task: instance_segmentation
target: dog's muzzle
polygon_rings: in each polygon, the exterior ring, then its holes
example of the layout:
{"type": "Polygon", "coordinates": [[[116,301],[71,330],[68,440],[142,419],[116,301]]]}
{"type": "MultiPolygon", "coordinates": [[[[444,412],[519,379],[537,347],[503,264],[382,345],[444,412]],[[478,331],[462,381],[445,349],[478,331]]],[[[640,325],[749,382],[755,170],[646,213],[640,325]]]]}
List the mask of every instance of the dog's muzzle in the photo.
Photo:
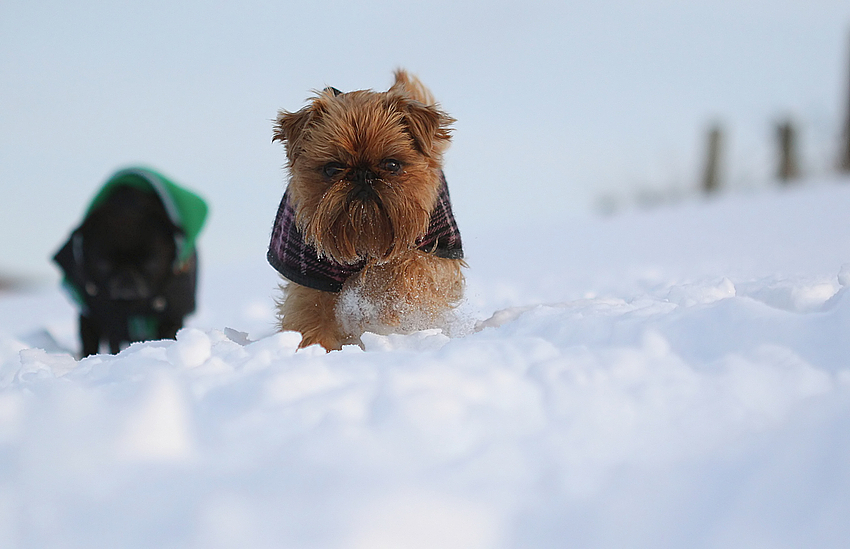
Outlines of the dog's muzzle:
{"type": "Polygon", "coordinates": [[[149,283],[141,273],[132,269],[125,268],[116,272],[107,282],[107,295],[109,299],[120,301],[129,301],[144,300],[152,297],[153,293],[149,283]]]}

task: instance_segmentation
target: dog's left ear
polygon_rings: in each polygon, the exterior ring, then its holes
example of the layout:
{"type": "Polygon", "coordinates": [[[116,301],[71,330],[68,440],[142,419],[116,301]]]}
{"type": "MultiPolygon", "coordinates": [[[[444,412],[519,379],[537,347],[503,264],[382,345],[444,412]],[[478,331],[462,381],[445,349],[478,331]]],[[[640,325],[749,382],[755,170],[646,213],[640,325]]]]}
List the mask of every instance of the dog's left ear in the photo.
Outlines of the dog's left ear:
{"type": "Polygon", "coordinates": [[[411,137],[422,154],[429,157],[437,156],[443,152],[451,138],[451,124],[456,120],[432,105],[426,105],[414,100],[403,100],[400,106],[403,113],[406,126],[411,137]]]}
{"type": "Polygon", "coordinates": [[[300,152],[302,148],[302,136],[305,129],[314,117],[314,110],[313,105],[309,105],[296,112],[279,111],[274,127],[273,136],[272,141],[278,141],[284,144],[285,146],[288,159],[292,162],[300,152]]]}

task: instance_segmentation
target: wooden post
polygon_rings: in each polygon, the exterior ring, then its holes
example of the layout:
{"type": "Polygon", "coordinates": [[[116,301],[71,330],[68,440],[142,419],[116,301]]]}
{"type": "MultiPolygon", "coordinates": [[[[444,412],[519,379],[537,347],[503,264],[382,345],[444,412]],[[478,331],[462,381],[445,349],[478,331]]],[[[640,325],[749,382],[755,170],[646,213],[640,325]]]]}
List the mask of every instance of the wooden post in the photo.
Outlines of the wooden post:
{"type": "Polygon", "coordinates": [[[723,132],[719,124],[716,124],[709,129],[708,138],[705,168],[702,183],[702,188],[705,194],[710,194],[717,192],[720,187],[720,160],[723,137],[723,132]]]}
{"type": "Polygon", "coordinates": [[[847,94],[846,98],[845,107],[846,108],[842,140],[838,166],[841,173],[850,173],[850,48],[848,51],[848,71],[846,75],[847,79],[847,86],[845,92],[847,94]]]}
{"type": "Polygon", "coordinates": [[[796,130],[792,122],[788,120],[777,125],[777,135],[779,154],[779,163],[777,173],[780,182],[787,184],[798,178],[800,174],[797,156],[796,130]]]}

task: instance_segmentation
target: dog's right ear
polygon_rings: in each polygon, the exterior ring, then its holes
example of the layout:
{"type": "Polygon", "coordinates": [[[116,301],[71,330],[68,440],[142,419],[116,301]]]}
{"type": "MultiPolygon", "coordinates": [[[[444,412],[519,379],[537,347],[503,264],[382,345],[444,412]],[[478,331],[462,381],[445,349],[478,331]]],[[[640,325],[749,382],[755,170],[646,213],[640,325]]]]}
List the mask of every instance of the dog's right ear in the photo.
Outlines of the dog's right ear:
{"type": "Polygon", "coordinates": [[[309,105],[296,112],[279,111],[277,118],[274,125],[273,137],[272,141],[278,141],[284,144],[289,161],[293,161],[299,153],[301,149],[302,137],[305,129],[310,123],[314,116],[314,105],[309,105]]]}

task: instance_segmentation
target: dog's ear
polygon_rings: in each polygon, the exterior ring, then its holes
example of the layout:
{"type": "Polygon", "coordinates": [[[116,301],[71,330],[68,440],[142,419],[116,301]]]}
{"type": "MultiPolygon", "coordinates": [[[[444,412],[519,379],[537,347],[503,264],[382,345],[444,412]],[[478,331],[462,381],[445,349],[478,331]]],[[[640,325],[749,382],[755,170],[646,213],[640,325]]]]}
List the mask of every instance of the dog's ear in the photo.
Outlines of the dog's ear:
{"type": "Polygon", "coordinates": [[[426,105],[434,105],[436,102],[430,91],[417,77],[408,73],[403,69],[398,68],[394,73],[395,81],[388,91],[399,95],[403,95],[426,105]]]}
{"type": "Polygon", "coordinates": [[[391,101],[396,101],[396,106],[403,114],[409,134],[420,151],[427,156],[438,156],[445,150],[451,137],[451,124],[456,121],[447,114],[439,109],[432,94],[419,79],[402,69],[397,69],[394,74],[395,78],[394,83],[387,92],[391,101]]]}
{"type": "Polygon", "coordinates": [[[279,141],[285,145],[287,156],[292,162],[301,151],[302,137],[305,129],[313,119],[315,115],[315,110],[313,105],[309,105],[296,112],[279,111],[277,118],[274,125],[273,137],[272,141],[279,141]]]}
{"type": "Polygon", "coordinates": [[[408,131],[416,146],[424,155],[429,157],[438,156],[445,150],[451,138],[451,124],[456,120],[432,105],[426,105],[414,100],[404,100],[400,106],[403,112],[404,118],[408,131]]]}
{"type": "Polygon", "coordinates": [[[280,111],[275,121],[272,141],[279,141],[285,145],[288,159],[292,162],[302,150],[303,137],[307,128],[312,125],[316,124],[327,111],[329,103],[344,93],[334,87],[327,87],[321,91],[315,91],[316,95],[307,106],[296,112],[280,111]]]}

